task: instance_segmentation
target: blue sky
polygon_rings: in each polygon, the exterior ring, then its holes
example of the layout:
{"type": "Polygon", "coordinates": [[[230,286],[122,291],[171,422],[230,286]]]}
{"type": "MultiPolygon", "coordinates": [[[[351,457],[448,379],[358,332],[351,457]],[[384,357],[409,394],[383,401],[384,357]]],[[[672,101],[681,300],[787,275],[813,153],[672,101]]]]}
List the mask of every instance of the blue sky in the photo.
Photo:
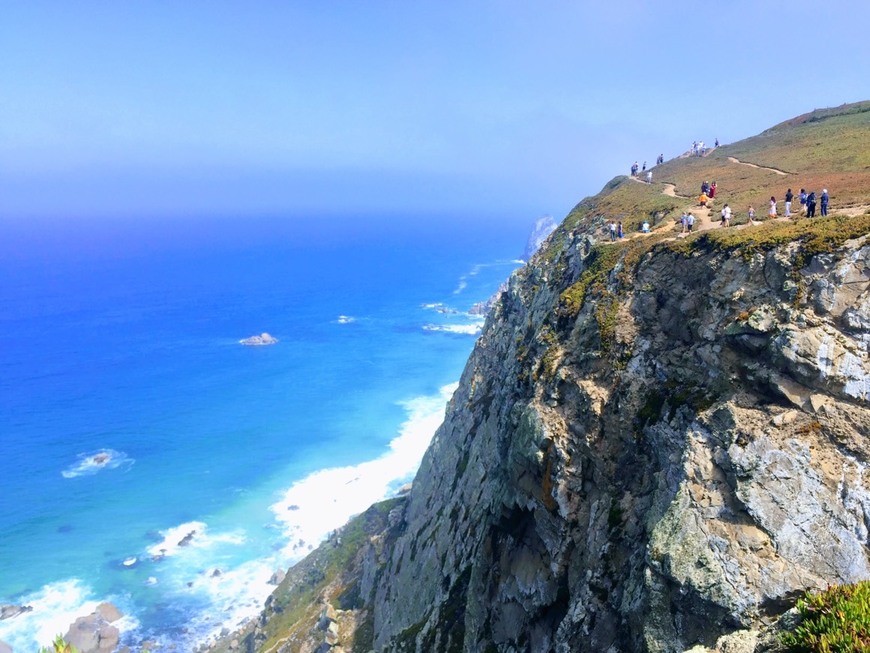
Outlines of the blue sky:
{"type": "Polygon", "coordinates": [[[489,214],[529,220],[545,212],[559,217],[633,162],[678,155],[695,139],[731,141],[752,135],[780,121],[816,108],[870,98],[869,4],[861,2],[662,2],[369,1],[251,2],[195,1],[51,2],[0,2],[0,218],[43,216],[152,216],[344,213],[351,212],[489,214]]]}

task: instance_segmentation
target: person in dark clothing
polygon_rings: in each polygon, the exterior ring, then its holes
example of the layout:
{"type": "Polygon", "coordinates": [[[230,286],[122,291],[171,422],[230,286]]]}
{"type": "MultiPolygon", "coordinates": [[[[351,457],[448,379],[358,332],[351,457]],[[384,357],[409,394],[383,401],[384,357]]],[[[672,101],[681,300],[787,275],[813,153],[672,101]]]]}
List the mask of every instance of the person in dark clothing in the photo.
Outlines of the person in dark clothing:
{"type": "Polygon", "coordinates": [[[816,205],[816,196],[814,191],[811,191],[807,197],[807,217],[812,219],[815,215],[816,205]]]}
{"type": "Polygon", "coordinates": [[[791,205],[793,198],[793,193],[791,188],[789,188],[785,196],[785,217],[791,217],[791,205]]]}
{"type": "Polygon", "coordinates": [[[709,194],[710,187],[707,181],[703,181],[701,185],[701,193],[707,195],[709,194]]]}
{"type": "Polygon", "coordinates": [[[805,213],[807,198],[807,194],[804,188],[800,188],[799,199],[801,207],[801,213],[805,213]]]}
{"type": "Polygon", "coordinates": [[[827,189],[823,189],[820,202],[821,206],[821,216],[827,216],[828,212],[829,197],[827,189]]]}

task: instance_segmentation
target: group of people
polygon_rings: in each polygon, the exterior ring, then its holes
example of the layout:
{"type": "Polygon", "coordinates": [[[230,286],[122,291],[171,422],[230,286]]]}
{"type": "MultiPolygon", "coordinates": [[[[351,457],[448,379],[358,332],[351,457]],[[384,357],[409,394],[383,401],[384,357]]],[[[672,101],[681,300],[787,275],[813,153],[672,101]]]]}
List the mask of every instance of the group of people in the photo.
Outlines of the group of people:
{"type": "MultiPolygon", "coordinates": [[[[816,216],[817,201],[820,206],[820,215],[823,217],[828,215],[829,195],[827,189],[823,189],[821,196],[818,200],[814,191],[808,192],[802,187],[798,196],[801,207],[800,214],[805,215],[810,219],[816,216]]],[[[785,210],[784,217],[792,217],[792,213],[791,208],[794,195],[790,187],[785,194],[785,210]]],[[[777,218],[777,201],[775,196],[771,196],[769,204],[769,217],[773,218],[777,218]]]]}
{"type": "Polygon", "coordinates": [[[614,241],[618,239],[622,239],[624,235],[623,225],[621,221],[617,222],[610,220],[609,226],[610,240],[614,241]]]}
{"type": "Polygon", "coordinates": [[[688,233],[693,231],[696,219],[692,213],[690,212],[683,211],[680,221],[682,226],[682,233],[688,233]]]}
{"type": "MultiPolygon", "coordinates": [[[[704,156],[707,152],[707,147],[703,141],[693,141],[692,145],[691,152],[693,156],[704,156]]],[[[718,136],[714,142],[714,148],[718,148],[719,146],[718,136]]]]}
{"type": "MultiPolygon", "coordinates": [[[[650,169],[648,172],[646,162],[644,161],[642,169],[639,170],[644,173],[645,181],[651,184],[652,180],[652,172],[650,169]]],[[[635,162],[631,167],[631,176],[637,178],[639,169],[638,164],[635,160],[635,162]]],[[[657,163],[659,162],[657,159],[657,163]]]]}
{"type": "Polygon", "coordinates": [[[708,202],[714,199],[717,191],[717,185],[715,181],[711,182],[703,181],[701,185],[701,192],[699,196],[699,206],[706,207],[708,202]]]}

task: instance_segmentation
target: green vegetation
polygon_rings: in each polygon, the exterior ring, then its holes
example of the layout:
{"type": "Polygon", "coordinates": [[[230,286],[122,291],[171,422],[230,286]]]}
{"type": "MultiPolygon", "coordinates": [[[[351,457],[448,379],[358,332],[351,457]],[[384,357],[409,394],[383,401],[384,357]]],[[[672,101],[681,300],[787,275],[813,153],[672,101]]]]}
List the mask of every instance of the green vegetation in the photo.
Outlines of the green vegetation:
{"type": "Polygon", "coordinates": [[[42,647],[38,653],[78,653],[78,650],[72,645],[65,641],[62,635],[57,635],[50,648],[42,647]]]}
{"type": "Polygon", "coordinates": [[[396,498],[375,504],[362,514],[354,518],[334,537],[326,541],[306,558],[290,570],[284,580],[267,603],[267,608],[273,611],[264,627],[267,640],[258,646],[258,650],[266,650],[282,641],[296,637],[304,637],[319,615],[319,598],[327,593],[326,599],[343,607],[360,605],[365,598],[359,596],[354,560],[373,534],[385,530],[388,513],[404,499],[396,498]]]}
{"type": "Polygon", "coordinates": [[[733,229],[724,229],[702,232],[695,237],[667,243],[669,249],[687,254],[702,251],[715,251],[738,252],[747,257],[757,252],[770,250],[789,243],[797,243],[799,247],[796,263],[797,267],[801,267],[817,254],[831,251],[843,245],[845,241],[870,233],[870,214],[853,217],[837,215],[809,220],[799,220],[792,222],[770,222],[754,227],[739,230],[733,229]]]}
{"type": "Polygon", "coordinates": [[[782,641],[789,651],[796,653],[831,653],[870,652],[870,580],[853,585],[835,586],[822,593],[808,594],[797,603],[797,609],[802,621],[793,631],[783,634],[782,641]]]}
{"type": "Polygon", "coordinates": [[[560,294],[560,313],[568,317],[576,317],[586,300],[587,293],[592,287],[599,292],[604,291],[607,277],[613,269],[618,261],[623,248],[621,244],[601,243],[595,245],[586,261],[587,265],[577,281],[560,294]]]}

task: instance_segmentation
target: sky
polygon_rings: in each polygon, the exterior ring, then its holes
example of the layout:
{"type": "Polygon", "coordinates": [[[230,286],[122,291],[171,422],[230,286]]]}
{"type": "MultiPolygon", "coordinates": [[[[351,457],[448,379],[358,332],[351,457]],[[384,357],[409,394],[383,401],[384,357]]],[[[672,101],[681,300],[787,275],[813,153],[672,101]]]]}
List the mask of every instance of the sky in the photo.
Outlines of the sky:
{"type": "Polygon", "coordinates": [[[637,160],[652,163],[660,152],[668,159],[688,149],[693,140],[733,142],[812,109],[870,99],[869,3],[759,0],[645,2],[637,1],[391,0],[343,1],[94,1],[0,0],[0,219],[90,216],[112,218],[365,213],[486,215],[529,220],[546,213],[558,218],[637,160]]]}

